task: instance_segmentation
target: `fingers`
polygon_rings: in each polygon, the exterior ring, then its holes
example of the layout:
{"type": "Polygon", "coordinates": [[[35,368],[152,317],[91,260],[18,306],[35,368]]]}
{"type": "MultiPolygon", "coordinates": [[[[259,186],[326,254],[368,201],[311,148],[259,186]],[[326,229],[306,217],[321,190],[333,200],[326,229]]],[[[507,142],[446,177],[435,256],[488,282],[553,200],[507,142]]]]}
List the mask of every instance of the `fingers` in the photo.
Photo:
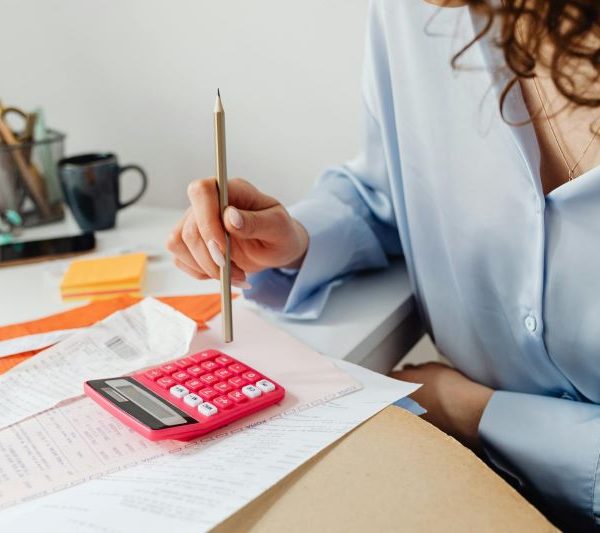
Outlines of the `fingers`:
{"type": "Polygon", "coordinates": [[[212,272],[218,267],[224,266],[225,262],[224,254],[225,246],[225,232],[221,220],[218,193],[216,182],[212,177],[206,179],[193,181],[188,187],[188,194],[196,230],[192,231],[191,227],[187,228],[190,240],[200,236],[202,241],[201,251],[207,250],[213,264],[209,267],[212,272]]]}
{"type": "Polygon", "coordinates": [[[220,265],[218,261],[219,258],[211,257],[211,254],[201,235],[194,216],[188,216],[184,222],[181,232],[181,238],[198,267],[212,278],[219,278],[219,267],[224,264],[224,259],[219,249],[217,248],[218,253],[221,254],[220,265]]]}
{"type": "Polygon", "coordinates": [[[175,256],[175,262],[187,266],[189,269],[201,272],[198,265],[187,247],[183,241],[182,236],[182,229],[185,222],[189,215],[189,209],[176,225],[167,243],[167,247],[171,253],[175,256]]]}
{"type": "Polygon", "coordinates": [[[263,193],[247,181],[241,178],[235,178],[228,181],[228,204],[243,210],[250,210],[254,211],[266,209],[280,204],[276,199],[263,193]]]}
{"type": "MultiPolygon", "coordinates": [[[[200,271],[190,267],[186,264],[175,258],[174,262],[177,268],[178,268],[190,276],[196,279],[200,280],[204,280],[211,279],[208,275],[200,271]]],[[[232,279],[232,285],[238,288],[243,289],[249,289],[253,287],[248,281],[240,279],[232,279]]]]}
{"type": "Polygon", "coordinates": [[[244,210],[233,207],[227,207],[224,214],[224,219],[225,227],[230,234],[235,237],[241,239],[256,239],[267,242],[277,242],[289,235],[291,219],[283,206],[278,204],[261,210],[244,210]]]}
{"type": "Polygon", "coordinates": [[[176,258],[175,258],[174,262],[177,267],[178,268],[190,276],[194,278],[199,280],[203,280],[210,279],[208,275],[200,271],[190,267],[185,263],[176,258]]]}
{"type": "MultiPolygon", "coordinates": [[[[219,268],[213,260],[202,238],[195,222],[193,213],[189,209],[175,227],[167,244],[168,249],[174,254],[176,266],[188,274],[197,279],[219,278],[219,268]]],[[[245,282],[245,272],[232,262],[231,269],[232,284],[234,281],[236,286],[247,287],[239,285],[245,282]]]]}
{"type": "Polygon", "coordinates": [[[257,261],[255,255],[262,252],[262,246],[272,243],[281,246],[289,241],[290,235],[294,233],[293,223],[287,212],[276,199],[264,194],[242,178],[230,180],[228,188],[229,206],[222,221],[219,205],[217,185],[213,177],[192,182],[188,188],[188,195],[191,206],[187,214],[177,227],[169,243],[169,248],[176,256],[179,263],[196,272],[202,273],[212,278],[218,278],[220,269],[225,263],[226,230],[232,235],[232,255],[231,272],[233,281],[245,281],[245,273],[238,265],[255,270],[257,261]],[[244,243],[244,239],[254,239],[261,242],[252,244],[251,248],[247,248],[244,243]]]}

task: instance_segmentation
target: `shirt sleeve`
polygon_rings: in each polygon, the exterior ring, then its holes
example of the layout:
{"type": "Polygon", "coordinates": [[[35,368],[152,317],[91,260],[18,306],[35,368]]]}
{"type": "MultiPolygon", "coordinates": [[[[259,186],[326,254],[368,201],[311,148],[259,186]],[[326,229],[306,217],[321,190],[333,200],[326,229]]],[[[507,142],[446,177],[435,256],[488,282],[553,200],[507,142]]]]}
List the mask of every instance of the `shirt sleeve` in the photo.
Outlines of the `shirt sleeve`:
{"type": "Polygon", "coordinates": [[[351,273],[361,270],[388,267],[388,255],[399,255],[402,251],[392,201],[381,127],[373,111],[375,98],[375,77],[373,71],[377,67],[378,43],[374,41],[379,33],[376,28],[378,18],[371,13],[369,19],[365,65],[363,76],[363,100],[364,132],[363,147],[358,157],[343,165],[328,169],[318,181],[308,197],[289,209],[291,215],[304,225],[309,235],[309,245],[303,264],[296,274],[276,269],[267,270],[248,277],[254,288],[245,292],[246,297],[274,310],[295,318],[313,319],[319,316],[333,287],[351,273]]]}
{"type": "Polygon", "coordinates": [[[510,475],[524,488],[530,487],[545,500],[543,504],[560,516],[569,516],[571,527],[575,522],[581,530],[597,531],[600,527],[600,405],[565,399],[499,391],[494,393],[484,412],[479,428],[479,433],[487,455],[495,466],[510,475]]]}

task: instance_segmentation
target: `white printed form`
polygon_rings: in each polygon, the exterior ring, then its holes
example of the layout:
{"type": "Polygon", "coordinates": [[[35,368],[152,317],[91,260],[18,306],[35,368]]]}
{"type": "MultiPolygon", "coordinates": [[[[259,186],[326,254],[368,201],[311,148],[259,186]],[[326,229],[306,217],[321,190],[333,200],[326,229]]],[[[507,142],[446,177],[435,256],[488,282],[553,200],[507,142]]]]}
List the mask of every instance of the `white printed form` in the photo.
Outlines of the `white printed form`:
{"type": "Polygon", "coordinates": [[[181,313],[153,298],[146,298],[137,304],[111,315],[102,321],[80,333],[76,333],[65,340],[27,360],[0,377],[0,429],[54,406],[61,401],[81,395],[83,391],[83,381],[122,375],[138,369],[184,355],[197,328],[196,323],[181,313]]]}
{"type": "MultiPolygon", "coordinates": [[[[207,531],[241,508],[320,451],[391,403],[413,392],[419,385],[397,381],[348,363],[336,362],[354,378],[362,381],[363,389],[314,407],[308,405],[246,428],[228,431],[226,438],[213,437],[192,443],[176,453],[164,454],[159,458],[0,512],[0,530],[39,533],[50,523],[56,531],[129,533],[138,531],[162,533],[166,531],[207,531]]],[[[111,435],[105,435],[106,443],[102,446],[108,455],[123,453],[123,441],[117,437],[114,451],[109,443],[111,435]]],[[[153,454],[147,450],[141,450],[138,441],[130,451],[132,459],[153,454]]],[[[35,468],[34,461],[27,458],[28,468],[35,468]]],[[[3,451],[0,464],[4,464],[5,456],[3,451]]]]}
{"type": "MultiPolygon", "coordinates": [[[[41,496],[113,471],[119,470],[190,445],[174,441],[151,442],[134,432],[91,400],[86,397],[65,403],[0,431],[0,508],[41,496]]],[[[210,347],[221,347],[282,384],[286,389],[286,396],[282,402],[216,431],[202,441],[204,450],[213,442],[220,442],[223,435],[228,435],[246,426],[263,422],[267,419],[282,413],[292,413],[361,388],[361,384],[326,358],[241,306],[235,306],[236,342],[224,347],[220,346],[221,338],[220,319],[216,318],[208,323],[210,329],[199,332],[192,344],[195,350],[210,347]]],[[[0,388],[0,398],[5,399],[4,391],[0,388]]]]}

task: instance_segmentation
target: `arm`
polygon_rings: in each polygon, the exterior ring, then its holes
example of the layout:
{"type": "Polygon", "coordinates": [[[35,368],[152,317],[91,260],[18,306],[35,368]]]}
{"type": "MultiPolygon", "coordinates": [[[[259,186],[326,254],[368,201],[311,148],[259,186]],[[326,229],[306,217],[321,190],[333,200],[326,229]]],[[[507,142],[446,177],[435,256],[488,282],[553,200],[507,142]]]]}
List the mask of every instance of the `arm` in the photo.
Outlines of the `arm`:
{"type": "Polygon", "coordinates": [[[245,292],[246,296],[274,309],[298,318],[316,318],[320,313],[333,286],[346,275],[360,270],[387,267],[387,255],[400,255],[401,249],[392,201],[381,127],[374,112],[376,70],[381,61],[377,60],[380,51],[374,42],[378,35],[377,16],[370,14],[363,88],[364,133],[363,148],[358,157],[344,165],[327,170],[307,198],[289,209],[290,214],[304,226],[309,236],[308,249],[299,271],[293,274],[271,269],[249,277],[254,289],[245,292]]]}
{"type": "Polygon", "coordinates": [[[594,530],[594,525],[600,529],[600,405],[542,396],[499,391],[494,393],[486,407],[479,426],[479,435],[485,450],[491,461],[500,469],[514,477],[522,486],[532,486],[558,515],[573,515],[572,528],[575,520],[581,520],[579,527],[594,530]]]}
{"type": "Polygon", "coordinates": [[[363,269],[386,267],[388,263],[387,256],[400,254],[401,249],[388,174],[389,155],[384,147],[386,135],[394,136],[393,127],[381,128],[393,104],[383,104],[389,76],[384,34],[381,25],[381,16],[372,5],[370,11],[363,89],[365,124],[364,148],[359,156],[348,164],[326,171],[309,197],[292,208],[290,214],[276,199],[264,194],[244,180],[230,180],[229,185],[229,205],[221,218],[214,178],[195,180],[188,188],[190,207],[176,226],[169,239],[168,246],[178,267],[196,279],[219,278],[219,268],[224,262],[225,236],[228,231],[231,243],[232,279],[237,286],[248,289],[245,275],[254,273],[249,280],[254,285],[245,295],[271,308],[299,318],[317,318],[332,287],[348,274],[363,269]],[[291,272],[282,267],[301,265],[300,270],[291,272]]]}

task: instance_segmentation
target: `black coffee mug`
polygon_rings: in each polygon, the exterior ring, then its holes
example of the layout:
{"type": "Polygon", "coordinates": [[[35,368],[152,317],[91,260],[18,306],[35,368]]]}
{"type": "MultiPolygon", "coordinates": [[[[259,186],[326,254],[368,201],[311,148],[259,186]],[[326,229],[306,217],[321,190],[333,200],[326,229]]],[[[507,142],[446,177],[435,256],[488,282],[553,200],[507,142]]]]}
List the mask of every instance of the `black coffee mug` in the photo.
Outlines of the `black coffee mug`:
{"type": "Polygon", "coordinates": [[[117,211],[131,205],[141,198],[147,187],[147,177],[143,169],[136,165],[119,166],[116,156],[110,153],[94,153],[65,158],[59,161],[59,171],[62,188],[65,199],[82,231],[91,231],[107,229],[115,226],[117,211]],[[141,189],[133,198],[123,203],[120,199],[120,175],[129,170],[134,170],[138,171],[142,179],[141,189]]]}

